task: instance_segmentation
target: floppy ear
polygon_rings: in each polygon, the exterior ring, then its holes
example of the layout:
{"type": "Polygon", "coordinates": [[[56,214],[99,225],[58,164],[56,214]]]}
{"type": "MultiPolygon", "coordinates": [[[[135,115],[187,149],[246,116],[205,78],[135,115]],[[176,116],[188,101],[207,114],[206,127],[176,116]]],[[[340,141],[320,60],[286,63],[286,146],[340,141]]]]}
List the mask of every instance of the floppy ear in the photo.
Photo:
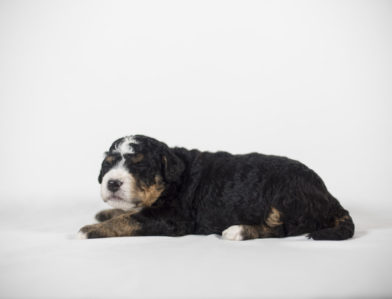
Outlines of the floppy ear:
{"type": "Polygon", "coordinates": [[[183,162],[169,149],[168,149],[166,150],[165,150],[162,156],[162,163],[163,173],[164,179],[168,182],[173,182],[178,181],[185,168],[185,166],[183,162]]]}
{"type": "MultiPolygon", "coordinates": [[[[98,177],[98,181],[100,185],[102,182],[103,175],[103,171],[102,167],[103,169],[103,163],[104,163],[103,161],[101,167],[100,172],[98,177]]],[[[109,152],[105,152],[104,155],[104,162],[107,157],[109,152]]]]}

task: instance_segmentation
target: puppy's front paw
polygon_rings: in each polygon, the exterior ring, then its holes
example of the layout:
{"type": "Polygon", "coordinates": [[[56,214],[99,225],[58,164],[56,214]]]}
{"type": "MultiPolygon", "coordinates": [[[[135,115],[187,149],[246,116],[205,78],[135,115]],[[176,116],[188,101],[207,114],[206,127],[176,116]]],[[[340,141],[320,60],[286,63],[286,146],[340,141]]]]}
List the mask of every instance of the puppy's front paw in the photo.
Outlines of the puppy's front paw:
{"type": "Polygon", "coordinates": [[[108,210],[103,210],[98,213],[95,215],[95,219],[100,222],[102,222],[106,221],[115,217],[123,214],[127,212],[124,211],[119,209],[106,209],[108,210]]]}
{"type": "Polygon", "coordinates": [[[243,232],[243,229],[241,225],[235,225],[231,226],[222,232],[222,238],[226,240],[232,240],[239,241],[244,240],[242,232],[243,232]]]}
{"type": "Polygon", "coordinates": [[[87,239],[87,234],[83,232],[79,231],[76,236],[76,239],[83,240],[83,239],[87,239]]]}
{"type": "Polygon", "coordinates": [[[78,239],[82,239],[101,238],[106,237],[103,230],[101,229],[100,228],[99,224],[94,224],[92,225],[87,225],[81,228],[78,233],[77,237],[78,239]]]}

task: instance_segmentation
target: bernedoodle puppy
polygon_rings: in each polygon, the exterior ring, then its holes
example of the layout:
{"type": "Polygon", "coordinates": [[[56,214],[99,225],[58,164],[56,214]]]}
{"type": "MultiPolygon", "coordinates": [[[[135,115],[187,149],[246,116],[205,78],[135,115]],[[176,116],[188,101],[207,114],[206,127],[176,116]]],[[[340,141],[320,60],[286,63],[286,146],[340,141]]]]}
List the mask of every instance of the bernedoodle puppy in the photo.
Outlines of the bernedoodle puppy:
{"type": "Polygon", "coordinates": [[[175,147],[171,148],[165,144],[152,138],[140,135],[122,137],[114,142],[106,153],[98,179],[101,186],[101,198],[115,209],[105,210],[97,214],[96,218],[100,223],[84,226],[79,232],[79,238],[96,238],[130,236],[171,236],[221,234],[223,239],[232,240],[243,240],[261,238],[294,236],[304,234],[315,240],[344,240],[352,237],[354,233],[354,224],[349,214],[329,192],[322,180],[314,171],[297,161],[282,157],[255,153],[235,155],[225,152],[212,153],[175,147]]]}

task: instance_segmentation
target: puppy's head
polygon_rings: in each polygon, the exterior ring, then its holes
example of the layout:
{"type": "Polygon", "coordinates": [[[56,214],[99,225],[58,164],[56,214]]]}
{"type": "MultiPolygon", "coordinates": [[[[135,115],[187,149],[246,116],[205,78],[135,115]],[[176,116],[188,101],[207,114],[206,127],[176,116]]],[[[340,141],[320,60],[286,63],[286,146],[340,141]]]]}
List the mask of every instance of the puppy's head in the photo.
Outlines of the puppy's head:
{"type": "Polygon", "coordinates": [[[101,195],[103,200],[113,207],[126,210],[151,206],[161,195],[165,190],[169,184],[179,180],[184,168],[184,164],[172,151],[167,145],[152,138],[140,135],[134,135],[121,138],[115,141],[110,148],[105,154],[98,180],[101,185],[101,195]]]}

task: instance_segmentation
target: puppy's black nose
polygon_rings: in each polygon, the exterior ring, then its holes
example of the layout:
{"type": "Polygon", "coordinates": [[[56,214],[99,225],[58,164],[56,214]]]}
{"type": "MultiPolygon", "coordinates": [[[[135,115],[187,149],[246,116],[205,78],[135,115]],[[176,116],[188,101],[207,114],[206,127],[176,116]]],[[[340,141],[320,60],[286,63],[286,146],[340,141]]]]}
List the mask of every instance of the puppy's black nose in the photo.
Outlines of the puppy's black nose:
{"type": "Polygon", "coordinates": [[[110,191],[115,192],[119,189],[122,184],[122,182],[118,180],[109,180],[107,184],[107,187],[110,191]]]}

